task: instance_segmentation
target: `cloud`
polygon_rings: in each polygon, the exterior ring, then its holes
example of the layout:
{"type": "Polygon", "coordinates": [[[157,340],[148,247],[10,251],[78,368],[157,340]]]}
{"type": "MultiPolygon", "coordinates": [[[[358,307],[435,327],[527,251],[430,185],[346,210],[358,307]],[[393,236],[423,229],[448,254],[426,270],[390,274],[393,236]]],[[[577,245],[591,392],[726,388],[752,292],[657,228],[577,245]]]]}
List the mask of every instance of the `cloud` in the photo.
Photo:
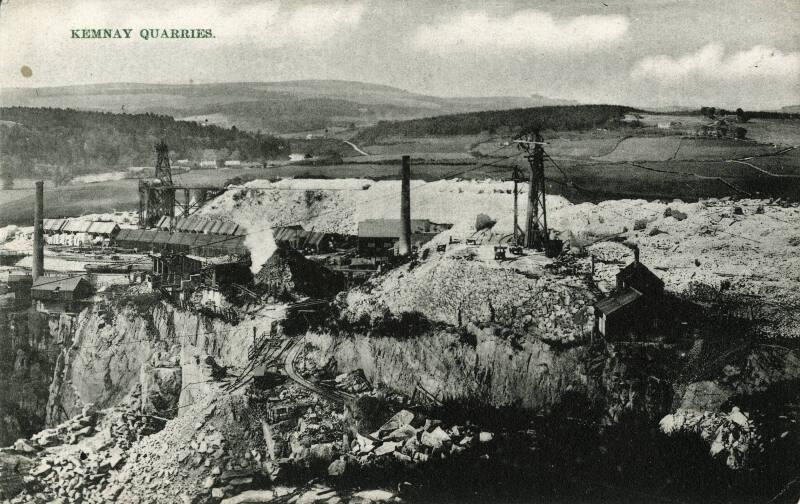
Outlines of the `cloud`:
{"type": "Polygon", "coordinates": [[[473,11],[464,13],[453,19],[444,20],[437,24],[420,26],[413,37],[413,46],[418,49],[433,52],[456,52],[482,50],[535,50],[545,52],[570,51],[590,51],[619,40],[627,31],[630,22],[627,17],[618,15],[598,16],[580,16],[568,19],[556,19],[548,13],[536,10],[521,10],[507,17],[491,17],[485,12],[473,11]]]}
{"type": "Polygon", "coordinates": [[[800,52],[784,53],[779,50],[759,45],[747,50],[725,56],[724,46],[717,44],[708,44],[694,53],[684,55],[676,59],[666,55],[649,56],[641,60],[634,66],[631,75],[638,79],[656,79],[664,81],[676,81],[688,78],[698,78],[718,80],[738,80],[752,78],[790,79],[796,81],[800,78],[800,52]]]}

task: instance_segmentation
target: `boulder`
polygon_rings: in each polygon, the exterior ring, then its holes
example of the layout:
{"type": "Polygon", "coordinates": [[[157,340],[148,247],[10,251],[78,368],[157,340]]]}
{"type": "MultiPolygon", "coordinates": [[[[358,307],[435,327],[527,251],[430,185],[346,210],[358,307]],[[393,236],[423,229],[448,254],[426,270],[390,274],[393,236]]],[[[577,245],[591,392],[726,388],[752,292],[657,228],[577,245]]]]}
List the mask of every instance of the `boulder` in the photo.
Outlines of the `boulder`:
{"type": "Polygon", "coordinates": [[[409,426],[414,419],[414,413],[408,410],[401,410],[394,415],[378,429],[379,434],[392,432],[402,427],[409,426]]]}
{"type": "Polygon", "coordinates": [[[33,446],[25,439],[19,439],[14,443],[13,448],[14,450],[26,453],[33,453],[38,450],[33,446]]]}
{"type": "Polygon", "coordinates": [[[143,363],[140,373],[141,391],[141,405],[143,413],[169,418],[173,418],[177,413],[182,384],[181,367],[155,368],[143,363]]]}
{"type": "Polygon", "coordinates": [[[376,448],[374,452],[376,456],[380,456],[388,454],[394,452],[398,448],[399,444],[394,442],[386,442],[376,448]]]}
{"type": "Polygon", "coordinates": [[[347,468],[347,462],[343,459],[339,459],[332,462],[328,467],[328,473],[330,476],[337,477],[342,476],[346,472],[347,468]]]}
{"type": "Polygon", "coordinates": [[[350,504],[373,504],[391,502],[393,502],[397,499],[393,493],[383,490],[364,490],[354,493],[351,498],[350,504]]]}
{"type": "Polygon", "coordinates": [[[481,213],[477,215],[475,225],[475,230],[480,231],[486,229],[491,229],[495,225],[497,221],[493,219],[489,216],[485,214],[481,213]]]}
{"type": "Polygon", "coordinates": [[[420,440],[422,444],[435,449],[440,448],[446,443],[450,443],[451,439],[447,433],[438,426],[431,431],[423,431],[422,435],[420,440]]]}
{"type": "Polygon", "coordinates": [[[318,463],[327,465],[334,460],[337,454],[336,449],[333,443],[321,443],[317,444],[313,444],[309,448],[308,456],[311,463],[318,463]]]}
{"type": "Polygon", "coordinates": [[[405,425],[400,427],[382,437],[384,440],[393,441],[404,441],[415,436],[417,432],[414,428],[409,425],[405,425]]]}

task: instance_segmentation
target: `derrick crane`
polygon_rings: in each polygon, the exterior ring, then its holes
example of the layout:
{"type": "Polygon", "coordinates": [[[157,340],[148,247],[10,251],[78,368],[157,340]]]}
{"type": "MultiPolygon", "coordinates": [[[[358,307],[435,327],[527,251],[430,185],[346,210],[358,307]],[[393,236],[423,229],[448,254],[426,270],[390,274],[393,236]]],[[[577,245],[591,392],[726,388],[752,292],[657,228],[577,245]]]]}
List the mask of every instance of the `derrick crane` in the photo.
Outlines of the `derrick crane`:
{"type": "Polygon", "coordinates": [[[544,147],[545,143],[539,131],[534,129],[534,132],[514,141],[520,149],[527,153],[526,157],[530,165],[530,172],[528,182],[528,203],[524,241],[524,247],[542,250],[549,240],[546,211],[544,165],[544,147]]]}
{"type": "Polygon", "coordinates": [[[168,216],[171,223],[174,219],[175,208],[175,190],[173,185],[167,145],[163,139],[154,146],[157,154],[157,160],[153,179],[139,181],[139,224],[141,228],[149,228],[155,226],[163,216],[168,216]]]}

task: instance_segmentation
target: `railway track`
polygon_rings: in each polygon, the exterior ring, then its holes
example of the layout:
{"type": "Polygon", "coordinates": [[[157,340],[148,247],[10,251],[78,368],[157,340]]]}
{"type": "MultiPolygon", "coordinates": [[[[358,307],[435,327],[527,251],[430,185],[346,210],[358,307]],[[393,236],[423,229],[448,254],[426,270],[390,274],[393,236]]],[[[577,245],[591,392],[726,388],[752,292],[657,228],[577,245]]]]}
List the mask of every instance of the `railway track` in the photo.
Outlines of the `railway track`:
{"type": "Polygon", "coordinates": [[[294,339],[285,352],[284,369],[288,377],[293,381],[304,388],[321,396],[332,401],[342,404],[346,404],[354,402],[356,397],[351,394],[321,386],[310,381],[300,375],[295,368],[295,363],[300,356],[303,348],[302,342],[302,338],[294,339]]]}

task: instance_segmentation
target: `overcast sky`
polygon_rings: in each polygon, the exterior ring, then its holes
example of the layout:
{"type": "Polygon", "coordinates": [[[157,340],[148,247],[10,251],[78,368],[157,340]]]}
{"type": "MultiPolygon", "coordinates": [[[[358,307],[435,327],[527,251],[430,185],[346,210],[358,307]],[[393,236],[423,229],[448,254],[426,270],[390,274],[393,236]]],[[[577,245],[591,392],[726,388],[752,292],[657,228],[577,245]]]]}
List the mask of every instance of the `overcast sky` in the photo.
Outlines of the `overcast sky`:
{"type": "Polygon", "coordinates": [[[366,0],[324,2],[228,0],[3,0],[0,9],[0,86],[45,86],[113,82],[171,83],[313,79],[345,79],[391,85],[411,91],[442,96],[541,95],[595,103],[615,103],[644,106],[707,105],[769,109],[800,102],[800,0],[602,1],[398,1],[366,0]],[[141,40],[136,33],[143,28],[211,28],[216,38],[203,40],[141,40]],[[70,28],[134,28],[132,40],[72,40],[70,28]],[[22,76],[22,65],[32,69],[31,77],[22,76]]]}

